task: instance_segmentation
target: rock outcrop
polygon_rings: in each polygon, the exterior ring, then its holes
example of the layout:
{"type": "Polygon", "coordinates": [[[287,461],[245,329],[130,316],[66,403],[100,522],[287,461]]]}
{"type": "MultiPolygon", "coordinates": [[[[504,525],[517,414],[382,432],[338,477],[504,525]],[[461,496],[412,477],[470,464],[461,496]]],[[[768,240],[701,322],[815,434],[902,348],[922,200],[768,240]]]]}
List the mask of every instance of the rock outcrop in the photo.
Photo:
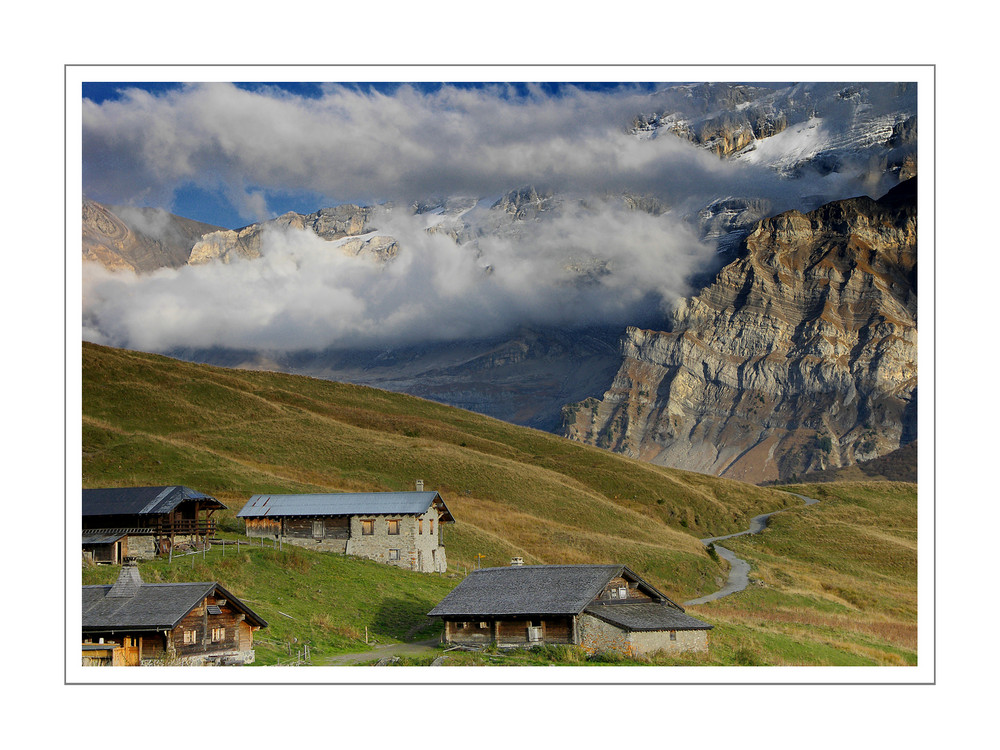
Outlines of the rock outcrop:
{"type": "Polygon", "coordinates": [[[160,209],[106,206],[84,198],[82,206],[82,256],[84,260],[95,261],[112,270],[127,270],[140,273],[152,271],[163,267],[176,268],[187,264],[192,245],[205,234],[217,231],[219,227],[176,216],[160,209]]]}
{"type": "MultiPolygon", "coordinates": [[[[254,259],[260,257],[263,238],[268,231],[288,229],[313,232],[320,238],[331,242],[372,232],[375,228],[370,224],[376,208],[346,204],[328,208],[306,215],[290,212],[269,221],[254,224],[235,230],[221,230],[202,237],[191,249],[189,264],[196,265],[212,262],[228,263],[236,259],[254,259]]],[[[394,240],[386,237],[367,237],[343,243],[345,252],[354,255],[367,251],[383,260],[394,256],[398,250],[394,240]]]]}
{"type": "Polygon", "coordinates": [[[604,397],[575,404],[564,409],[563,435],[657,463],[754,482],[769,481],[817,469],[844,466],[883,455],[916,439],[917,370],[916,181],[913,177],[877,201],[864,197],[831,203],[807,214],[791,211],[759,222],[746,240],[742,257],[723,268],[702,293],[675,306],[669,332],[629,328],[621,343],[624,361],[604,397]]]}

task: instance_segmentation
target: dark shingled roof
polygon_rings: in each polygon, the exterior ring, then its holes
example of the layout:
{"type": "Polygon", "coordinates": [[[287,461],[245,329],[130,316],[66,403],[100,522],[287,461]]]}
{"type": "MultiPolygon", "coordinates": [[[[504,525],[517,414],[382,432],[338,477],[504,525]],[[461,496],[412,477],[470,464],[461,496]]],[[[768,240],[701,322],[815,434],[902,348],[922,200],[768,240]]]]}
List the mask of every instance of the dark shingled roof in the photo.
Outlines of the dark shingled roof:
{"type": "MultiPolygon", "coordinates": [[[[623,565],[539,565],[490,568],[473,571],[428,614],[432,616],[552,615],[581,613],[602,590],[611,579],[623,574],[640,581],[639,577],[623,565]]],[[[666,599],[649,585],[642,582],[647,591],[666,599]]]]}
{"type": "Polygon", "coordinates": [[[146,630],[172,629],[192,609],[216,588],[216,583],[196,583],[164,584],[144,584],[131,596],[114,596],[109,585],[82,586],[83,631],[100,631],[113,629],[146,630]]]}
{"type": "Polygon", "coordinates": [[[170,630],[207,596],[215,592],[257,625],[264,627],[267,623],[216,582],[146,584],[142,582],[137,570],[125,565],[115,585],[90,585],[82,587],[82,632],[102,632],[112,630],[170,630]]]}
{"type": "Polygon", "coordinates": [[[438,492],[433,491],[421,492],[407,491],[399,492],[285,494],[260,494],[252,496],[236,516],[243,518],[259,518],[293,516],[383,515],[423,515],[434,503],[442,512],[442,521],[454,523],[454,519],[438,492]]]}
{"type": "Polygon", "coordinates": [[[180,503],[190,500],[208,501],[206,506],[223,510],[226,506],[214,498],[184,486],[162,486],[158,487],[134,487],[87,489],[82,490],[82,516],[132,515],[165,514],[175,509],[180,503]]]}
{"type": "Polygon", "coordinates": [[[657,603],[637,603],[633,604],[594,604],[584,609],[586,613],[629,631],[691,630],[708,629],[714,627],[672,607],[657,603]]]}

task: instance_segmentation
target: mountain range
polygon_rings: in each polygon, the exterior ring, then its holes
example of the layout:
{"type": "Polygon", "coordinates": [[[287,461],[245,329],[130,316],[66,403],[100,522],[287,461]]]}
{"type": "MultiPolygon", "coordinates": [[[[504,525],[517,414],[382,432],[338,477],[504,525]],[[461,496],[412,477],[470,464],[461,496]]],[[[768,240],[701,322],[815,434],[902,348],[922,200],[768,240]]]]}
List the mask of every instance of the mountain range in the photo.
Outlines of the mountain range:
{"type": "Polygon", "coordinates": [[[636,145],[671,138],[749,175],[770,175],[764,182],[734,182],[731,193],[700,185],[681,197],[676,187],[587,194],[543,185],[518,186],[499,196],[431,196],[406,204],[338,205],[307,214],[291,213],[236,229],[206,225],[150,207],[139,209],[83,201],[83,259],[111,270],[147,276],[161,269],[183,270],[187,279],[221,266],[266,262],[298,236],[322,240],[321,249],[383,270],[382,277],[414,259],[421,237],[398,229],[418,227],[426,240],[455,246],[484,284],[506,279],[518,265],[528,269],[526,288],[552,296],[543,303],[483,294],[483,313],[466,315],[460,303],[448,323],[467,323],[449,335],[424,332],[383,339],[385,324],[344,342],[289,347],[196,341],[138,345],[85,296],[85,338],[219,365],[285,371],[400,391],[560,434],[661,464],[762,483],[875,458],[916,440],[916,87],[908,84],[689,85],[664,87],[625,126],[636,145]],[[664,252],[673,238],[690,234],[683,244],[664,252]]]}

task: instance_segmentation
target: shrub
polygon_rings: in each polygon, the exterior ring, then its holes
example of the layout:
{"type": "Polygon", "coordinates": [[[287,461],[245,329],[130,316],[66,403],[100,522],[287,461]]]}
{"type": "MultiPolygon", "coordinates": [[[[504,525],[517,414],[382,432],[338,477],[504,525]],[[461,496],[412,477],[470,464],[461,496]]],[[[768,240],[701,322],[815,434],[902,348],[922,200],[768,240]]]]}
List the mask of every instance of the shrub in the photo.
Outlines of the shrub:
{"type": "Polygon", "coordinates": [[[589,656],[588,661],[598,663],[619,664],[625,661],[626,657],[617,651],[599,651],[589,656]]]}

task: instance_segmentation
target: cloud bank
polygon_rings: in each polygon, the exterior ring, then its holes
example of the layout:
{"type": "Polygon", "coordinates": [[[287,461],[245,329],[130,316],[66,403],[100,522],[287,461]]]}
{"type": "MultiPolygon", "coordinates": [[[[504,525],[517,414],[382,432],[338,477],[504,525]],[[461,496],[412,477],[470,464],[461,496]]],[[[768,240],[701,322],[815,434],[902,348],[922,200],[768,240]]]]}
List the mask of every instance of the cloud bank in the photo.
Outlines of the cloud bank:
{"type": "Polygon", "coordinates": [[[431,93],[405,84],[390,95],[330,84],[320,98],[303,97],[279,91],[250,91],[223,83],[194,84],[156,96],[137,88],[126,91],[119,100],[83,101],[84,184],[88,196],[105,203],[143,203],[168,207],[176,191],[191,186],[225,194],[248,223],[269,218],[268,191],[306,191],[325,196],[327,205],[411,200],[432,195],[496,195],[526,183],[545,184],[561,191],[612,192],[626,189],[652,193],[671,201],[753,185],[757,192],[780,184],[765,168],[746,168],[726,163],[674,137],[642,142],[626,133],[633,117],[652,105],[646,91],[625,87],[612,91],[589,91],[568,87],[558,96],[506,96],[502,84],[472,90],[445,86],[431,93]]]}
{"type": "MultiPolygon", "coordinates": [[[[794,180],[782,179],[765,163],[766,149],[747,159],[722,159],[673,135],[641,139],[627,132],[635,116],[657,106],[645,87],[588,90],[566,86],[556,96],[536,88],[515,96],[502,84],[477,88],[400,86],[389,93],[330,83],[319,96],[303,96],[277,89],[249,90],[222,83],[188,85],[155,96],[135,87],[116,100],[83,102],[83,184],[87,196],[105,203],[169,206],[181,191],[196,189],[225,197],[248,223],[274,218],[273,202],[279,193],[322,196],[323,204],[296,208],[303,213],[343,203],[404,205],[433,196],[473,196],[490,202],[511,189],[531,184],[561,195],[587,196],[588,209],[573,208],[539,222],[521,222],[518,234],[488,232],[461,246],[444,235],[425,232],[426,218],[397,210],[379,219],[379,232],[397,238],[402,252],[388,265],[346,255],[310,233],[271,231],[257,260],[159,271],[141,278],[87,266],[84,270],[84,339],[150,350],[220,346],[281,351],[381,345],[493,335],[519,325],[626,325],[648,320],[687,292],[684,279],[708,266],[714,251],[696,238],[691,218],[712,201],[731,195],[758,201],[770,213],[803,206],[806,195],[818,202],[866,192],[856,169],[804,171],[794,180]],[[597,198],[627,192],[668,208],[656,217],[597,198]]],[[[862,109],[844,104],[831,107],[832,119],[788,130],[781,138],[792,155],[839,141],[862,109]]],[[[810,90],[794,90],[799,106],[811,109],[810,90]]]]}
{"type": "Polygon", "coordinates": [[[369,255],[349,255],[310,232],[287,229],[268,230],[262,242],[262,258],[161,270],[147,275],[112,272],[92,263],[84,265],[84,340],[163,352],[176,347],[224,347],[276,351],[333,348],[367,348],[422,341],[440,341],[494,335],[521,325],[574,327],[609,323],[622,325],[657,313],[687,290],[685,279],[715,252],[699,242],[690,229],[667,216],[656,217],[609,204],[570,209],[554,219],[525,225],[516,237],[486,236],[480,243],[459,245],[445,234],[425,231],[426,216],[390,216],[380,223],[380,233],[395,236],[401,252],[389,263],[379,263],[369,255]]]}

